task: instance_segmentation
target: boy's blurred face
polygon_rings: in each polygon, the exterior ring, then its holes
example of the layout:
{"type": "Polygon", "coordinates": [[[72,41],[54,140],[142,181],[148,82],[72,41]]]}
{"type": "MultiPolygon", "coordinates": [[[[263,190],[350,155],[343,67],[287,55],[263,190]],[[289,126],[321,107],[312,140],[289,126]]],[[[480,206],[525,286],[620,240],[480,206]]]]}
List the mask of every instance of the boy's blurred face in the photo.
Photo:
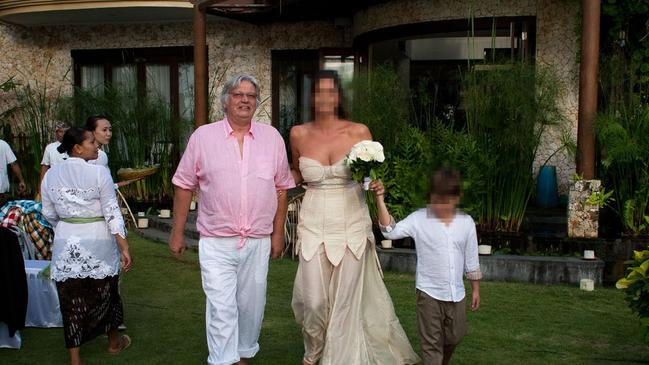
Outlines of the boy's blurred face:
{"type": "Polygon", "coordinates": [[[430,208],[433,213],[438,217],[450,217],[454,215],[458,205],[460,201],[460,196],[452,195],[448,195],[430,194],[430,208]]]}

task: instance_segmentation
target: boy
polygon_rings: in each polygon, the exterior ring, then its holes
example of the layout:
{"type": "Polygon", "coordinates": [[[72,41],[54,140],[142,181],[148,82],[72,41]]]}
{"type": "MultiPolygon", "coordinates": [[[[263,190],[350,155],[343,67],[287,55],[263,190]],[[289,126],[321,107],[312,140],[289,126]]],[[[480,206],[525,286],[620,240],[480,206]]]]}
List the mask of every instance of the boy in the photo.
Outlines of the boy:
{"type": "Polygon", "coordinates": [[[419,209],[397,224],[390,215],[384,201],[384,187],[380,181],[373,181],[371,188],[375,191],[381,230],[386,238],[393,239],[412,237],[416,243],[417,262],[416,273],[418,331],[421,342],[423,365],[448,364],[455,347],[466,333],[465,289],[463,282],[463,272],[471,282],[472,291],[471,308],[474,312],[480,306],[479,283],[482,275],[479,266],[476,230],[474,220],[457,208],[461,195],[461,180],[459,174],[452,170],[443,169],[437,171],[431,180],[430,189],[430,204],[428,208],[419,209]]]}

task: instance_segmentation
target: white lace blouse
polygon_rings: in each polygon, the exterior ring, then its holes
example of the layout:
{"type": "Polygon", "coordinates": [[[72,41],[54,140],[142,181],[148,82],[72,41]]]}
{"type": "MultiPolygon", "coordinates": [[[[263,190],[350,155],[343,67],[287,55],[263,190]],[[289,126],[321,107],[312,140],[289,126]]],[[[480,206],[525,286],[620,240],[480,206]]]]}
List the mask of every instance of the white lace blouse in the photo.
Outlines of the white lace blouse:
{"type": "Polygon", "coordinates": [[[106,167],[90,164],[82,159],[71,157],[63,163],[54,166],[48,170],[41,185],[41,192],[44,216],[55,226],[52,253],[51,275],[55,281],[64,281],[69,278],[89,278],[100,279],[118,274],[120,267],[120,252],[114,237],[115,233],[126,239],[125,224],[118,205],[112,179],[106,167]],[[70,222],[69,218],[96,218],[91,222],[70,222]]]}

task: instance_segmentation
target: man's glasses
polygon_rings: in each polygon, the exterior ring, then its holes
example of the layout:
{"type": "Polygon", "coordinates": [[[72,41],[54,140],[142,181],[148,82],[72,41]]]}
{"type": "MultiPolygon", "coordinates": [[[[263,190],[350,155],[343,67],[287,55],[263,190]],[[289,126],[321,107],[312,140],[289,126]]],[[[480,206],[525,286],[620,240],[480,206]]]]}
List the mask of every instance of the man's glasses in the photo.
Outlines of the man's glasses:
{"type": "Polygon", "coordinates": [[[230,93],[231,97],[236,100],[240,100],[246,97],[246,98],[256,100],[257,96],[256,94],[240,93],[230,93]]]}

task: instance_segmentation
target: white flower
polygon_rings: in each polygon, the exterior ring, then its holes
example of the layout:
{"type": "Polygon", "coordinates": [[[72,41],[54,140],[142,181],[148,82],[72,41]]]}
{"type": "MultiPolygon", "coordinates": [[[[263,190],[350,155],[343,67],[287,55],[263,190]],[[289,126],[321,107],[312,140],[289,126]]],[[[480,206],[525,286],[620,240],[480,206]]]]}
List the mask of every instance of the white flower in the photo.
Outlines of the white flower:
{"type": "Polygon", "coordinates": [[[375,160],[382,163],[383,161],[384,163],[385,158],[382,148],[375,156],[375,160]]]}
{"type": "Polygon", "coordinates": [[[352,148],[348,156],[348,160],[352,162],[358,158],[364,161],[376,161],[381,162],[384,160],[383,149],[382,145],[378,142],[368,140],[364,140],[355,144],[352,148]]]}
{"type": "Polygon", "coordinates": [[[366,150],[362,150],[358,152],[357,157],[366,162],[372,161],[374,156],[368,151],[366,150]]]}
{"type": "Polygon", "coordinates": [[[365,141],[369,143],[365,143],[364,146],[365,150],[373,156],[376,155],[376,154],[381,147],[381,145],[376,143],[371,141],[365,141]]]}

